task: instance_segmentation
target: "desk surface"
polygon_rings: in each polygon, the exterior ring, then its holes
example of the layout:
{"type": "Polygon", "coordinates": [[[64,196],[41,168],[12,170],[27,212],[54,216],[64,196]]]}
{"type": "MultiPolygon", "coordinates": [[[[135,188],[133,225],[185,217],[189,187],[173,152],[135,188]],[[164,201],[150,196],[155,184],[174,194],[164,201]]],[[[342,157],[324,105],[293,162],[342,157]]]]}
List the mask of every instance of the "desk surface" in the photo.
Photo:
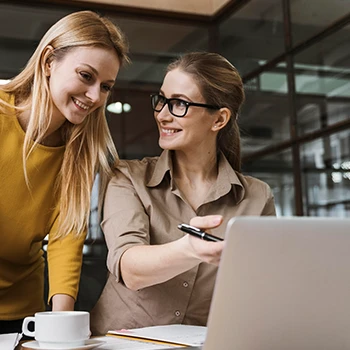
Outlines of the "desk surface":
{"type": "MultiPolygon", "coordinates": [[[[181,349],[183,348],[171,347],[165,347],[163,348],[159,348],[159,350],[170,350],[181,349]]],[[[202,347],[186,347],[183,349],[190,350],[202,350],[202,347]]],[[[14,349],[17,350],[28,350],[28,348],[25,348],[20,345],[19,345],[14,349]]],[[[103,350],[103,346],[101,347],[97,347],[96,350],[103,350]]],[[[93,348],[92,350],[94,350],[93,348]]],[[[121,348],[120,350],[122,350],[121,348]]]]}
{"type": "MultiPolygon", "coordinates": [[[[156,349],[159,350],[172,350],[179,349],[198,350],[202,350],[202,347],[198,346],[191,346],[180,348],[172,346],[170,347],[166,345],[161,346],[159,345],[153,344],[156,349]]],[[[104,350],[106,349],[111,350],[123,350],[124,348],[122,344],[118,344],[116,343],[115,345],[106,343],[106,348],[102,345],[91,350],[104,350]]],[[[138,342],[139,346],[135,347],[130,347],[130,343],[129,342],[135,343],[135,341],[131,340],[133,341],[125,341],[129,343],[125,348],[125,349],[137,349],[141,350],[144,348],[145,350],[150,349],[150,343],[144,343],[144,346],[140,345],[138,342]]],[[[19,345],[14,349],[17,350],[27,350],[29,349],[22,346],[20,345],[29,340],[25,340],[27,341],[21,341],[19,345]]]]}

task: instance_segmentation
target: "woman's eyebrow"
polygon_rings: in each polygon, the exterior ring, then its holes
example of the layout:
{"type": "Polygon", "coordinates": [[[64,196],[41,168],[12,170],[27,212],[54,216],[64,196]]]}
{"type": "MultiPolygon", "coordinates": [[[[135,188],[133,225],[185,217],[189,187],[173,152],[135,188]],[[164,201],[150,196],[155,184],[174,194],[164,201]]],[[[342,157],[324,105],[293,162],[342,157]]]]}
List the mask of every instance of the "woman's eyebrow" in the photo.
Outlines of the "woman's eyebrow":
{"type": "MultiPolygon", "coordinates": [[[[192,100],[189,97],[183,94],[176,93],[178,94],[172,94],[170,98],[184,98],[188,100],[192,100]]],[[[161,88],[159,91],[164,97],[165,95],[164,93],[161,88]]]]}

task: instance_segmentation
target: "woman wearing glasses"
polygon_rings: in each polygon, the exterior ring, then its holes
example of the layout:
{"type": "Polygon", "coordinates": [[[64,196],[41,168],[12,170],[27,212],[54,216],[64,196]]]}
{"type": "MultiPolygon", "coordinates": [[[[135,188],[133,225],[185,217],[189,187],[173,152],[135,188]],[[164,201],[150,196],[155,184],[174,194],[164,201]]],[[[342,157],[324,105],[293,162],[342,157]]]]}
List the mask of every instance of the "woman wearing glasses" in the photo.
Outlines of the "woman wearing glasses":
{"type": "Polygon", "coordinates": [[[223,237],[226,224],[231,217],[241,215],[275,215],[273,197],[269,186],[259,180],[240,174],[240,141],[237,117],[244,98],[243,83],[237,71],[223,56],[212,53],[189,53],[169,65],[159,93],[150,95],[155,119],[159,129],[159,144],[164,150],[160,157],[146,158],[142,160],[123,161],[118,168],[116,175],[109,185],[105,200],[103,228],[109,250],[107,262],[110,273],[106,286],[92,314],[92,329],[95,334],[102,334],[111,329],[131,328],[165,324],[185,324],[206,325],[217,269],[225,242],[208,242],[183,233],[176,227],[183,222],[208,230],[216,236],[223,237]]]}

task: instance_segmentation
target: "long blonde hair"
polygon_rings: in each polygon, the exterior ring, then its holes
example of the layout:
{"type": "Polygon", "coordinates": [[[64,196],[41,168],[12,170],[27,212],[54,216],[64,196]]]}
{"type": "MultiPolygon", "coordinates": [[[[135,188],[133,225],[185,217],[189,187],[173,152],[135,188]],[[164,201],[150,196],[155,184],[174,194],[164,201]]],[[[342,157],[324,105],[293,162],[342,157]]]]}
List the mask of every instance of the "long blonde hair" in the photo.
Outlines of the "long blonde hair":
{"type": "Polygon", "coordinates": [[[227,107],[231,112],[231,117],[229,121],[223,129],[219,131],[217,139],[217,147],[218,151],[222,151],[234,170],[241,171],[240,133],[237,121],[238,115],[245,99],[244,89],[242,80],[236,68],[225,58],[217,53],[205,52],[190,52],[177,59],[167,67],[167,72],[171,71],[177,68],[191,75],[197,83],[200,89],[206,103],[214,106],[227,107]]]}
{"type": "MultiPolygon", "coordinates": [[[[44,137],[50,124],[52,113],[52,104],[48,82],[45,72],[45,64],[48,59],[61,59],[70,49],[81,46],[95,46],[115,50],[121,64],[128,61],[128,46],[122,31],[109,20],[91,11],[80,11],[68,15],[62,18],[47,31],[22,72],[1,89],[7,93],[14,95],[17,100],[26,102],[20,107],[15,107],[17,111],[31,110],[26,132],[23,149],[23,162],[25,178],[28,186],[30,186],[26,170],[26,162],[31,153],[44,137]],[[54,47],[53,56],[49,57],[45,54],[48,45],[54,47]]],[[[90,211],[90,200],[93,182],[97,171],[100,175],[99,203],[101,204],[105,188],[113,168],[118,163],[118,156],[107,123],[105,115],[105,105],[90,113],[81,125],[74,125],[66,122],[63,127],[64,131],[65,151],[61,169],[57,182],[57,187],[60,194],[60,222],[55,236],[62,237],[73,231],[76,235],[83,234],[87,228],[90,211]]],[[[3,109],[10,106],[4,101],[0,101],[3,109]]]]}

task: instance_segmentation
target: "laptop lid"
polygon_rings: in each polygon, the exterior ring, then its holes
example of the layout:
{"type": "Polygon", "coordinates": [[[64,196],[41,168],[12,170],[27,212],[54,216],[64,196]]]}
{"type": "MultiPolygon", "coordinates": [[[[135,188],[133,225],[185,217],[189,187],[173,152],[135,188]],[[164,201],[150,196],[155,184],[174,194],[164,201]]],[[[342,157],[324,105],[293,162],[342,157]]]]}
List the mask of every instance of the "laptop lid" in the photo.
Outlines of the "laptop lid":
{"type": "Polygon", "coordinates": [[[239,217],[229,220],[226,233],[226,244],[218,272],[208,322],[208,333],[203,349],[208,350],[230,349],[235,350],[331,350],[350,349],[350,219],[332,218],[290,217],[277,218],[273,217],[239,217]]]}

